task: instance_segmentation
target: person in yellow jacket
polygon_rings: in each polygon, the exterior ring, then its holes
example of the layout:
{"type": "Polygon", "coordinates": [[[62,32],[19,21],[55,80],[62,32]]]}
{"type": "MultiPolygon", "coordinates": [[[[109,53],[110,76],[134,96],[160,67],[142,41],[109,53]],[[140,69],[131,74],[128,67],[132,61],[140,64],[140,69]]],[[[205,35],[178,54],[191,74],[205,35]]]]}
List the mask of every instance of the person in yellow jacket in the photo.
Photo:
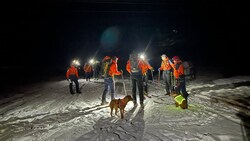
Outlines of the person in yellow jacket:
{"type": "Polygon", "coordinates": [[[79,89],[79,85],[78,80],[79,77],[77,68],[75,67],[73,63],[72,63],[70,68],[67,70],[66,75],[67,80],[70,82],[69,89],[70,87],[70,93],[73,94],[74,94],[73,87],[73,82],[75,83],[76,87],[76,89],[77,93],[81,93],[79,89]]]}

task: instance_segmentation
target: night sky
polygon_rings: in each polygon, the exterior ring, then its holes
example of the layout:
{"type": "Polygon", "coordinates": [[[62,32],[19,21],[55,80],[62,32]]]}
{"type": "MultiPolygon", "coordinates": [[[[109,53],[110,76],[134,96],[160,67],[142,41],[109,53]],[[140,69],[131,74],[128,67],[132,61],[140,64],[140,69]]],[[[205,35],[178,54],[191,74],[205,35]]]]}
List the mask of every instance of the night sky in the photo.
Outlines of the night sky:
{"type": "Polygon", "coordinates": [[[240,17],[239,6],[239,2],[230,0],[226,1],[210,0],[140,0],[88,0],[66,0],[56,1],[52,0],[48,1],[34,0],[36,1],[10,1],[5,4],[3,12],[1,12],[1,63],[0,65],[1,69],[14,67],[31,68],[39,68],[37,71],[49,68],[54,68],[58,67],[66,69],[72,59],[79,58],[82,64],[90,58],[96,53],[96,57],[100,59],[105,55],[115,55],[119,57],[121,68],[124,68],[129,52],[136,48],[144,48],[148,45],[147,55],[154,67],[158,67],[161,61],[159,56],[164,53],[171,57],[178,55],[184,60],[188,60],[192,61],[198,66],[212,66],[223,71],[228,70],[238,72],[248,72],[247,67],[244,67],[245,62],[248,58],[249,54],[243,46],[242,41],[242,25],[247,24],[240,17]]]}

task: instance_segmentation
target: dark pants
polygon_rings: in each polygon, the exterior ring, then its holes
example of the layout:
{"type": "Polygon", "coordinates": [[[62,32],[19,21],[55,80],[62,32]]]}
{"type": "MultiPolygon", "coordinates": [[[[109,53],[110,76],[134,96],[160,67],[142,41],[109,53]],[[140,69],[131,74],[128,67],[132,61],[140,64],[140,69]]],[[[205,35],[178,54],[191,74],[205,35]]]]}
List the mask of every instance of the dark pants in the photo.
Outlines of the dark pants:
{"type": "Polygon", "coordinates": [[[70,89],[70,93],[73,94],[74,94],[73,85],[74,82],[76,86],[76,92],[80,92],[79,87],[78,78],[74,75],[70,75],[69,79],[73,82],[71,83],[70,83],[69,87],[70,89]]]}
{"type": "Polygon", "coordinates": [[[139,93],[140,103],[141,104],[143,104],[144,97],[143,94],[143,84],[142,75],[140,71],[139,73],[133,74],[133,73],[131,74],[132,84],[132,95],[135,103],[136,101],[137,103],[136,96],[136,85],[137,85],[139,93]]]}
{"type": "Polygon", "coordinates": [[[111,100],[115,99],[114,98],[114,91],[115,87],[114,89],[114,83],[113,78],[109,77],[110,78],[104,78],[105,89],[104,89],[102,97],[102,102],[106,101],[106,95],[108,91],[109,88],[111,92],[111,100]]]}
{"type": "Polygon", "coordinates": [[[171,71],[166,71],[168,70],[164,71],[163,72],[163,81],[164,79],[166,93],[170,93],[171,89],[172,89],[171,82],[171,71]]]}
{"type": "Polygon", "coordinates": [[[87,72],[85,73],[86,77],[86,81],[90,80],[91,76],[91,72],[87,72]]]}
{"type": "Polygon", "coordinates": [[[96,70],[94,70],[93,74],[94,78],[98,79],[99,72],[96,70]]]}
{"type": "Polygon", "coordinates": [[[143,88],[144,92],[148,93],[148,83],[147,85],[148,81],[148,77],[146,73],[145,76],[144,74],[142,78],[143,80],[143,88]]]}
{"type": "Polygon", "coordinates": [[[177,93],[182,94],[182,95],[186,100],[187,101],[188,101],[187,97],[188,99],[188,94],[186,90],[186,85],[185,78],[183,78],[178,80],[177,79],[177,83],[176,86],[177,84],[176,91],[177,93]]]}

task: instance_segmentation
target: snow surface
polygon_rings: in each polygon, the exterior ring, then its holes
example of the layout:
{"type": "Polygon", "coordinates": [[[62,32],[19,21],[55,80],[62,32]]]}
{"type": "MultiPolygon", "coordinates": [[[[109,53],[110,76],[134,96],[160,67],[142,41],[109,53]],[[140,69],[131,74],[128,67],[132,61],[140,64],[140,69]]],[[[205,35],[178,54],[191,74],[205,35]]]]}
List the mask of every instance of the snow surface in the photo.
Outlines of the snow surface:
{"type": "MultiPolygon", "coordinates": [[[[206,73],[198,75],[196,80],[187,82],[187,88],[189,95],[189,109],[185,110],[175,107],[173,98],[165,95],[163,83],[149,82],[149,94],[153,98],[146,98],[145,102],[145,108],[141,110],[140,106],[133,108],[133,103],[129,102],[125,109],[125,119],[120,119],[118,115],[111,117],[108,105],[101,106],[100,103],[104,86],[102,78],[97,81],[87,82],[83,79],[79,80],[81,88],[82,94],[70,95],[67,80],[59,81],[54,81],[27,87],[17,91],[15,95],[0,100],[0,140],[3,141],[63,141],[117,141],[121,140],[128,141],[217,141],[242,141],[250,140],[250,123],[248,117],[250,117],[250,104],[249,100],[250,94],[250,88],[247,82],[250,82],[250,76],[239,76],[228,78],[221,78],[220,75],[211,75],[206,73]]],[[[116,98],[121,98],[125,96],[122,81],[118,78],[116,81],[116,98]]],[[[126,79],[125,81],[127,93],[131,94],[130,82],[126,79]]],[[[110,95],[106,96],[110,101],[110,95]]]]}

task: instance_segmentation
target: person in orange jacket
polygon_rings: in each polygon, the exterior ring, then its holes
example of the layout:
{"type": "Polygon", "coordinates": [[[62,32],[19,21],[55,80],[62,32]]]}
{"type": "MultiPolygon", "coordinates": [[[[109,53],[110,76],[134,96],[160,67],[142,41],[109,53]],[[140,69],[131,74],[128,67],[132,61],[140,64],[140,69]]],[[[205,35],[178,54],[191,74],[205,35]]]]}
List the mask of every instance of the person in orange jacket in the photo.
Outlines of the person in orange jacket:
{"type": "Polygon", "coordinates": [[[170,59],[169,62],[174,71],[174,76],[176,80],[176,92],[180,94],[182,94],[182,96],[187,100],[185,101],[189,101],[187,99],[189,94],[187,93],[186,88],[186,84],[184,71],[184,67],[182,63],[182,62],[178,56],[174,56],[173,59],[172,57],[173,63],[170,59]]]}
{"type": "MultiPolygon", "coordinates": [[[[108,91],[109,87],[110,88],[111,94],[111,99],[112,101],[115,97],[115,92],[114,77],[116,75],[120,75],[123,73],[119,71],[118,72],[118,68],[117,64],[118,58],[115,56],[111,58],[112,62],[110,66],[109,65],[107,72],[108,70],[108,75],[104,77],[104,80],[105,88],[103,92],[102,98],[102,102],[101,105],[104,105],[109,103],[106,100],[106,95],[108,91]]],[[[108,59],[110,58],[106,56],[103,61],[106,59],[108,59]]]]}
{"type": "Polygon", "coordinates": [[[66,75],[67,80],[70,82],[69,89],[70,87],[70,93],[73,94],[74,94],[72,81],[75,83],[76,87],[76,89],[77,93],[81,93],[79,89],[79,85],[78,80],[79,77],[77,68],[75,67],[73,63],[72,63],[70,68],[67,70],[66,75]]]}
{"type": "Polygon", "coordinates": [[[85,64],[83,68],[83,69],[85,73],[86,81],[90,81],[91,76],[93,69],[90,63],[85,63],[85,64]]]}
{"type": "Polygon", "coordinates": [[[167,55],[163,54],[161,56],[162,61],[161,63],[161,67],[157,70],[160,71],[158,72],[163,71],[162,76],[163,74],[163,79],[165,83],[165,87],[166,93],[165,95],[169,95],[172,88],[171,81],[171,75],[172,69],[170,63],[168,62],[169,58],[168,59],[167,55]]]}
{"type": "MultiPolygon", "coordinates": [[[[143,79],[146,75],[148,69],[153,69],[150,65],[141,59],[140,58],[136,51],[133,51],[130,55],[130,59],[127,61],[126,70],[130,73],[132,82],[132,94],[133,98],[134,106],[137,106],[136,93],[136,85],[137,85],[139,92],[140,104],[142,108],[144,108],[144,104],[143,87],[143,79]]],[[[147,87],[147,85],[144,86],[147,87]]],[[[146,89],[147,91],[147,88],[146,89]]]]}
{"type": "Polygon", "coordinates": [[[142,58],[140,58],[141,62],[142,66],[141,64],[142,69],[142,73],[143,87],[143,91],[144,95],[148,96],[148,83],[147,85],[148,81],[148,70],[154,71],[153,67],[144,59],[142,58]]]}

